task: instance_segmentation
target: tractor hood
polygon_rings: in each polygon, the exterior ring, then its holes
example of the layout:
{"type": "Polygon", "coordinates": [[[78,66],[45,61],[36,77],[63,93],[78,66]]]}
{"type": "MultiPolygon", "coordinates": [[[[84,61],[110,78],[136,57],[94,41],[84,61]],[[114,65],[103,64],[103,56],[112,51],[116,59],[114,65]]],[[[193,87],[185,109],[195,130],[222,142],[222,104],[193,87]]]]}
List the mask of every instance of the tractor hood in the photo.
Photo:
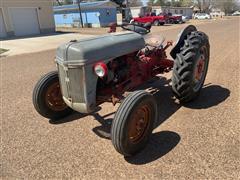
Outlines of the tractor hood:
{"type": "Polygon", "coordinates": [[[88,38],[80,40],[73,40],[68,43],[62,45],[57,49],[56,60],[59,64],[78,65],[82,65],[95,63],[95,62],[114,58],[134,52],[144,48],[145,42],[142,36],[134,32],[118,32],[116,33],[112,33],[100,36],[88,38]]]}

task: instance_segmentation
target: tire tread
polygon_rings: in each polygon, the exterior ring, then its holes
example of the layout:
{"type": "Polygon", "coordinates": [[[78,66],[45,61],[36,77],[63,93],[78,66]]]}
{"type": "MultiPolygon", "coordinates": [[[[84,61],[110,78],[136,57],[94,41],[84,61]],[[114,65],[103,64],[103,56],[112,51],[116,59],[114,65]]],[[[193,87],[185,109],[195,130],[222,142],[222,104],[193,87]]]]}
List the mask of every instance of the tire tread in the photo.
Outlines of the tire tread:
{"type": "Polygon", "coordinates": [[[193,68],[196,55],[196,53],[198,50],[202,45],[206,45],[209,52],[209,47],[210,47],[208,38],[206,34],[202,32],[198,31],[194,31],[189,34],[185,40],[180,52],[176,54],[176,57],[173,69],[172,84],[172,88],[173,92],[178,99],[182,102],[186,102],[190,101],[195,98],[198,94],[200,92],[194,92],[191,87],[191,80],[193,73],[193,68]]]}

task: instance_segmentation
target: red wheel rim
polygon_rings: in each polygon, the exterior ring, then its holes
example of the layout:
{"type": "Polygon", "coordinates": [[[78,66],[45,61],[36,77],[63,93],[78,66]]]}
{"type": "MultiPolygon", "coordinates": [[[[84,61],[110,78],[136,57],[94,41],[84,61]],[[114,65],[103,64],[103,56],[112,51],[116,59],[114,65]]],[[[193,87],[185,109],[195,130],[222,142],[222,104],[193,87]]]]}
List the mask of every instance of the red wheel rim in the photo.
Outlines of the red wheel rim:
{"type": "Polygon", "coordinates": [[[148,127],[149,127],[150,117],[150,109],[147,105],[143,105],[134,112],[133,111],[133,115],[131,121],[129,125],[128,136],[130,142],[134,144],[138,143],[139,142],[144,138],[147,133],[148,127]]]}
{"type": "Polygon", "coordinates": [[[60,88],[60,86],[59,82],[56,82],[49,86],[49,88],[47,90],[45,98],[45,101],[48,107],[54,111],[62,111],[67,108],[67,106],[63,100],[60,88]]]}
{"type": "Polygon", "coordinates": [[[195,83],[194,89],[197,89],[198,90],[201,86],[205,76],[206,72],[206,54],[207,56],[206,52],[206,48],[205,46],[200,49],[200,55],[196,63],[196,65],[194,71],[194,85],[195,83]]]}

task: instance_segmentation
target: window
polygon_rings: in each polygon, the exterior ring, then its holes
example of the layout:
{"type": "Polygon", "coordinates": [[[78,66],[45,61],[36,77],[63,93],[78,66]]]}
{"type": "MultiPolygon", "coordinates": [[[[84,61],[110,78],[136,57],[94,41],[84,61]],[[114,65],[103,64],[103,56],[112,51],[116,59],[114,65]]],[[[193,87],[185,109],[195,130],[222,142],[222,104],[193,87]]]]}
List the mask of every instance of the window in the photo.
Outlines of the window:
{"type": "Polygon", "coordinates": [[[63,19],[67,19],[67,14],[63,14],[63,19]]]}
{"type": "Polygon", "coordinates": [[[110,16],[110,11],[108,9],[106,12],[107,16],[110,16]]]}
{"type": "Polygon", "coordinates": [[[180,10],[180,14],[183,14],[183,10],[180,10]]]}

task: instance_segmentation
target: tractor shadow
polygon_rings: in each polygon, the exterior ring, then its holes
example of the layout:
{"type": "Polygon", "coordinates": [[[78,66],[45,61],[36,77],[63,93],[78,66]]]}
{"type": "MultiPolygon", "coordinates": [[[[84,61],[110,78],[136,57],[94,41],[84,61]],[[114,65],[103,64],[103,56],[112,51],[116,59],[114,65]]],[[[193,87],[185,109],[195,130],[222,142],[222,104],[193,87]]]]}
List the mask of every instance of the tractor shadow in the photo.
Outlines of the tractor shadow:
{"type": "Polygon", "coordinates": [[[113,119],[112,115],[113,115],[117,112],[114,112],[107,114],[103,116],[101,116],[97,113],[91,115],[95,118],[93,119],[97,120],[100,124],[100,126],[95,127],[92,129],[95,134],[102,138],[108,139],[111,140],[111,134],[110,136],[111,127],[113,119]]]}
{"type": "Polygon", "coordinates": [[[175,148],[180,141],[181,138],[180,135],[175,132],[169,131],[161,131],[151,135],[150,141],[144,150],[132,157],[124,157],[127,162],[131,164],[140,165],[149,163],[154,161],[162,157],[175,148]]]}
{"type": "Polygon", "coordinates": [[[230,90],[219,85],[206,84],[201,91],[201,92],[198,98],[195,100],[191,102],[184,104],[184,108],[185,107],[192,109],[207,109],[218,105],[223,102],[229,97],[231,93],[230,90]]]}
{"type": "Polygon", "coordinates": [[[96,108],[95,112],[87,114],[82,114],[75,111],[71,114],[61,119],[56,119],[58,120],[52,119],[51,120],[50,118],[49,123],[53,125],[57,125],[67,123],[69,123],[73,121],[78,120],[85,117],[90,115],[90,116],[96,113],[101,110],[101,107],[97,107],[97,110],[96,108]]]}

